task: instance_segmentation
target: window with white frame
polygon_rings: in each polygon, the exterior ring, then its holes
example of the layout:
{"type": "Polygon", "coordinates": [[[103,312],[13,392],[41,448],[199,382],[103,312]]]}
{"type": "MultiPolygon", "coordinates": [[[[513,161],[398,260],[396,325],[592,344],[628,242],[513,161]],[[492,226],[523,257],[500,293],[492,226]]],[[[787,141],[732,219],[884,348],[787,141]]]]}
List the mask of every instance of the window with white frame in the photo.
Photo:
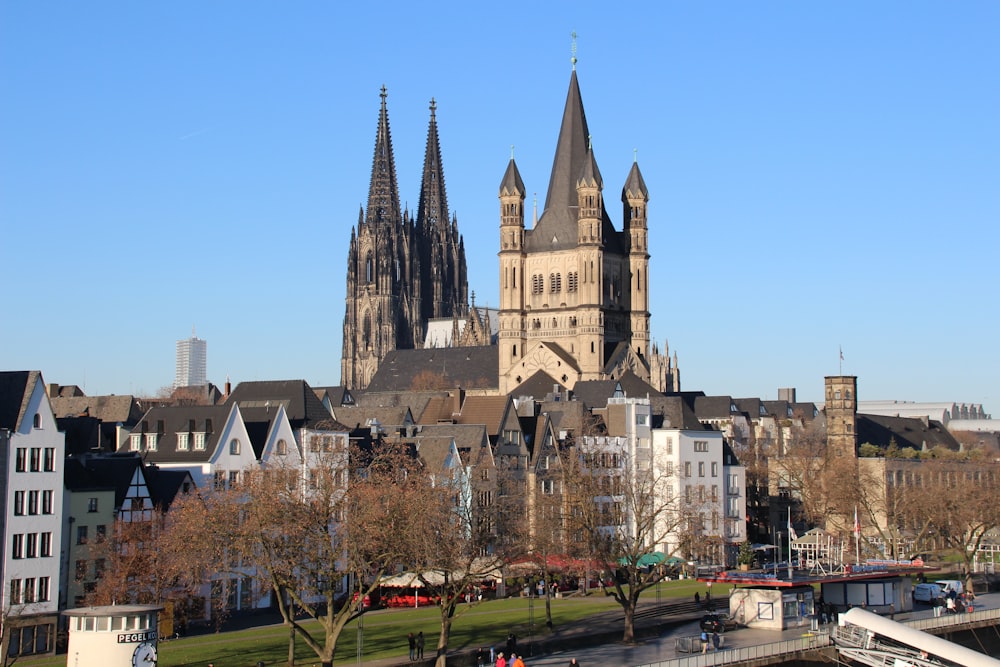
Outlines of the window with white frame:
{"type": "Polygon", "coordinates": [[[29,515],[37,515],[39,512],[39,498],[40,492],[37,490],[30,490],[28,493],[28,505],[27,510],[29,515]]]}
{"type": "Polygon", "coordinates": [[[204,432],[194,433],[194,444],[193,449],[196,451],[204,451],[206,447],[206,435],[204,432]]]}
{"type": "Polygon", "coordinates": [[[718,462],[713,461],[712,463],[711,461],[711,476],[713,477],[717,477],[718,475],[718,462]]]}
{"type": "Polygon", "coordinates": [[[46,514],[49,515],[53,514],[53,490],[43,490],[42,495],[42,514],[46,514]]]}
{"type": "Polygon", "coordinates": [[[694,452],[708,452],[708,441],[694,441],[694,452]]]}
{"type": "Polygon", "coordinates": [[[55,472],[55,448],[49,447],[44,449],[44,465],[43,469],[47,472],[55,472]]]}
{"type": "Polygon", "coordinates": [[[156,433],[146,433],[146,451],[157,451],[158,434],[156,433]]]}
{"type": "Polygon", "coordinates": [[[88,507],[87,511],[90,513],[94,513],[98,511],[99,505],[97,497],[90,497],[88,500],[88,507]]]}
{"type": "Polygon", "coordinates": [[[740,513],[739,510],[740,510],[739,499],[734,497],[728,498],[727,507],[727,516],[734,518],[738,518],[740,513]]]}
{"type": "Polygon", "coordinates": [[[24,557],[24,534],[13,534],[12,551],[12,559],[20,559],[24,557]]]}
{"type": "Polygon", "coordinates": [[[14,492],[14,516],[20,516],[25,514],[25,491],[21,490],[14,492]]]}
{"type": "Polygon", "coordinates": [[[22,604],[22,579],[11,579],[10,586],[10,600],[11,604],[22,604]]]}
{"type": "Polygon", "coordinates": [[[685,462],[684,465],[684,476],[688,478],[692,476],[692,466],[691,462],[685,462]]]}
{"type": "Polygon", "coordinates": [[[230,441],[229,450],[230,455],[239,455],[241,448],[240,441],[234,438],[230,441]]]}
{"type": "Polygon", "coordinates": [[[40,557],[50,557],[52,554],[52,532],[44,532],[40,534],[40,557]]]}
{"type": "Polygon", "coordinates": [[[177,451],[189,451],[189,432],[177,433],[177,443],[176,447],[177,451]]]}
{"type": "Polygon", "coordinates": [[[50,600],[51,591],[50,590],[50,577],[46,576],[38,578],[38,593],[36,597],[37,601],[42,602],[46,602],[50,600]]]}
{"type": "Polygon", "coordinates": [[[141,451],[142,438],[142,434],[134,434],[130,436],[130,451],[136,452],[141,451]]]}
{"type": "Polygon", "coordinates": [[[30,472],[37,472],[41,471],[41,448],[30,448],[30,472]]]}
{"type": "Polygon", "coordinates": [[[699,460],[698,465],[698,476],[700,477],[704,477],[705,475],[705,462],[699,460]]]}
{"type": "Polygon", "coordinates": [[[38,555],[38,533],[29,533],[26,535],[25,548],[25,558],[36,558],[38,555]]]}
{"type": "Polygon", "coordinates": [[[16,448],[16,461],[15,468],[16,472],[25,472],[27,469],[26,463],[27,461],[27,452],[26,448],[16,448]]]}

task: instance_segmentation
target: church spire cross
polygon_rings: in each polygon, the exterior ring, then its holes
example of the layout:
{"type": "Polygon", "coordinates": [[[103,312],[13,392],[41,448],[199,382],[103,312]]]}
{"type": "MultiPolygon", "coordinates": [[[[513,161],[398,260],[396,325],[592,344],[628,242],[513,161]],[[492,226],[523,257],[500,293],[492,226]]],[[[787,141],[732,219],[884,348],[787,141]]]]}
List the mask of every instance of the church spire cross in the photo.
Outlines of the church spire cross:
{"type": "Polygon", "coordinates": [[[510,148],[511,156],[511,160],[515,159],[514,158],[514,148],[515,148],[514,144],[511,144],[510,148]]]}
{"type": "Polygon", "coordinates": [[[577,52],[577,34],[574,30],[571,34],[572,41],[571,46],[571,59],[572,69],[575,71],[577,60],[576,54],[577,52]]]}
{"type": "Polygon", "coordinates": [[[436,103],[435,98],[432,97],[430,101],[430,107],[431,115],[432,119],[434,119],[436,110],[436,103]]]}

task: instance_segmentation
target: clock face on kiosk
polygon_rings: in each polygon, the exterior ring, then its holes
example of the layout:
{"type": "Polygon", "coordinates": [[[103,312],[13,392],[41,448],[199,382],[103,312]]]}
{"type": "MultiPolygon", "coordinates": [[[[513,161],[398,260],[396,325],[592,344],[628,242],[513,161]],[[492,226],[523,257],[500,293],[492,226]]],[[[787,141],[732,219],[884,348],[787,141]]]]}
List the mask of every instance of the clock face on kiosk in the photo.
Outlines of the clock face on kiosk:
{"type": "Polygon", "coordinates": [[[132,657],[132,667],[155,667],[157,659],[157,653],[155,644],[151,642],[144,642],[137,645],[132,657]]]}

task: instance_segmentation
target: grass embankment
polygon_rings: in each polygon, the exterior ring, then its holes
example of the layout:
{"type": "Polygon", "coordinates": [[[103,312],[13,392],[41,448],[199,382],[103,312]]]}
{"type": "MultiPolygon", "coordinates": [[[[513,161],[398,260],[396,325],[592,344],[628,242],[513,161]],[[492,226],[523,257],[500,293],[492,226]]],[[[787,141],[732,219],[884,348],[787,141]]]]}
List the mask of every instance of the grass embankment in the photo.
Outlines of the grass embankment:
{"type": "MultiPolygon", "coordinates": [[[[210,661],[216,667],[246,667],[262,660],[267,665],[284,665],[287,660],[289,630],[281,625],[271,625],[252,629],[189,637],[159,642],[159,667],[205,667],[210,661]]],[[[439,629],[439,614],[436,607],[431,608],[380,610],[367,613],[364,618],[364,660],[372,660],[395,657],[405,660],[408,652],[406,634],[423,631],[425,636],[425,656],[434,655],[439,629]]],[[[505,600],[487,601],[470,607],[454,621],[449,650],[474,649],[479,646],[502,645],[509,630],[516,632],[521,643],[528,641],[528,599],[510,598],[505,600]]],[[[553,621],[556,628],[563,628],[595,614],[621,608],[597,589],[586,598],[572,597],[552,600],[553,621]]],[[[691,599],[696,591],[704,596],[707,586],[692,579],[660,583],[660,599],[664,602],[672,598],[691,599]]],[[[351,623],[340,637],[335,664],[342,665],[355,664],[357,660],[357,625],[351,623]]],[[[27,667],[63,667],[68,664],[66,654],[48,658],[20,659],[17,664],[27,667]]],[[[534,599],[533,606],[535,638],[546,634],[544,599],[534,599]]],[[[296,663],[310,667],[318,662],[314,654],[299,638],[296,642],[296,663]]],[[[658,590],[655,586],[642,594],[642,604],[655,604],[658,590]]],[[[729,594],[729,587],[715,586],[717,595],[729,594]]],[[[318,623],[308,622],[309,631],[319,631],[318,623]]]]}

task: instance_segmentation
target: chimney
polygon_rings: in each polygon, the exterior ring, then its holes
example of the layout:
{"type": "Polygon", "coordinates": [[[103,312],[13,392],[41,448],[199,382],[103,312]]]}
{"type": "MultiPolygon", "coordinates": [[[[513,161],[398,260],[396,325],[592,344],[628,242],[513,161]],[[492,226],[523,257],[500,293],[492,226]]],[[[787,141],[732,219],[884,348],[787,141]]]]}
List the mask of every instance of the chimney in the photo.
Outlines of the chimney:
{"type": "Polygon", "coordinates": [[[778,388],[778,400],[783,401],[790,403],[796,403],[796,388],[778,388]]]}
{"type": "Polygon", "coordinates": [[[460,387],[459,387],[451,393],[452,403],[452,415],[460,415],[465,394],[464,390],[460,387]]]}
{"type": "Polygon", "coordinates": [[[231,393],[231,384],[229,376],[227,374],[226,381],[224,387],[224,399],[228,399],[231,393]]]}

